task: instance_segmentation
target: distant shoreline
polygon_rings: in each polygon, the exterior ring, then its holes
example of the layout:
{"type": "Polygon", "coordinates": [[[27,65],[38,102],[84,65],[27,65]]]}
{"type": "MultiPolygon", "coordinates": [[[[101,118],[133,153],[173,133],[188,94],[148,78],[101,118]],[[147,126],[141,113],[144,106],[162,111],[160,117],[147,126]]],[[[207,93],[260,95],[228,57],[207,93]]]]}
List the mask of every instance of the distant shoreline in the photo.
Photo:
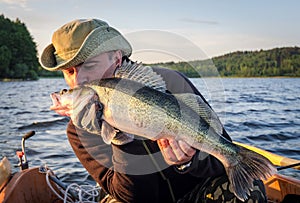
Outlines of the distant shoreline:
{"type": "Polygon", "coordinates": [[[0,81],[3,82],[13,82],[28,81],[36,81],[36,79],[22,79],[8,78],[1,78],[0,81]]]}

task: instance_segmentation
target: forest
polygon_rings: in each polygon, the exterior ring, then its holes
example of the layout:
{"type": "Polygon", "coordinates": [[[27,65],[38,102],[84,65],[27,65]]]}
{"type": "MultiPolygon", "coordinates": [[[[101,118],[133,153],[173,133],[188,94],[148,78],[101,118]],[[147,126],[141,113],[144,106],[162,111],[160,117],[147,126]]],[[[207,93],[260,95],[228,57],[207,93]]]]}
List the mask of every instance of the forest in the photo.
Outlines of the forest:
{"type": "Polygon", "coordinates": [[[161,66],[179,71],[184,73],[190,77],[214,77],[218,76],[225,77],[300,77],[300,47],[284,47],[282,48],[276,48],[268,50],[250,51],[239,51],[212,58],[212,59],[201,60],[185,62],[173,62],[150,64],[149,65],[161,66]]]}
{"type": "Polygon", "coordinates": [[[38,71],[39,65],[37,55],[36,45],[34,42],[32,37],[24,24],[18,18],[14,21],[4,17],[4,15],[0,15],[0,79],[15,79],[30,80],[34,80],[38,79],[38,71]]]}
{"type": "MultiPolygon", "coordinates": [[[[151,64],[146,65],[159,66],[176,70],[185,74],[189,77],[215,77],[219,76],[224,77],[300,77],[300,47],[284,47],[267,50],[251,51],[238,51],[204,60],[199,60],[184,62],[171,62],[151,64]]],[[[43,69],[39,64],[36,44],[24,23],[18,18],[13,21],[7,18],[2,14],[0,17],[0,80],[8,80],[12,79],[27,80],[35,80],[41,77],[62,77],[62,73],[58,71],[51,72],[43,69]]]]}

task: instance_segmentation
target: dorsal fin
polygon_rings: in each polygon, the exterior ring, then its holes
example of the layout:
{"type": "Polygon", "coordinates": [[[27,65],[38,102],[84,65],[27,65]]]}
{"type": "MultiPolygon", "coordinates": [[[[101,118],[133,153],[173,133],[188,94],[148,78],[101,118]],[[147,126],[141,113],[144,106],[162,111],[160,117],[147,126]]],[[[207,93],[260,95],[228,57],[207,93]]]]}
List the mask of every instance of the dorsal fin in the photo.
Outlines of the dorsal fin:
{"type": "Polygon", "coordinates": [[[144,85],[160,91],[165,92],[166,90],[166,84],[162,77],[158,74],[154,72],[152,68],[149,66],[144,66],[140,63],[129,61],[124,60],[122,64],[123,65],[116,69],[115,73],[115,77],[120,78],[124,78],[128,79],[144,84],[144,85]]]}
{"type": "Polygon", "coordinates": [[[223,126],[216,113],[209,107],[207,103],[205,103],[203,99],[199,96],[194,94],[188,93],[185,93],[181,94],[174,94],[174,95],[177,99],[185,104],[199,114],[206,122],[210,124],[210,125],[215,131],[221,135],[222,135],[223,131],[223,126]]]}

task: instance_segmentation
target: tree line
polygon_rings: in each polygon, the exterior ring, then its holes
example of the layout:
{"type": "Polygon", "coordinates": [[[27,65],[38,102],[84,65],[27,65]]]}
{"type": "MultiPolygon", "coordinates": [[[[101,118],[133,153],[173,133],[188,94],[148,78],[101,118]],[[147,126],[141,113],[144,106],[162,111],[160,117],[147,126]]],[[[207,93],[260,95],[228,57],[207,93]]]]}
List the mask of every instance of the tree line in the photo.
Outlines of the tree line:
{"type": "Polygon", "coordinates": [[[274,77],[279,76],[296,77],[300,77],[300,47],[284,47],[282,48],[276,48],[268,50],[250,51],[239,51],[212,58],[213,59],[200,60],[185,62],[172,62],[151,64],[149,65],[161,66],[179,71],[184,73],[190,77],[213,77],[217,76],[228,77],[274,77]]]}
{"type": "MultiPolygon", "coordinates": [[[[147,65],[165,67],[179,71],[185,74],[189,77],[212,77],[216,76],[229,77],[270,77],[277,76],[300,77],[300,47],[285,47],[283,48],[275,48],[270,50],[248,51],[239,51],[212,58],[212,59],[190,61],[188,62],[173,62],[150,64],[147,65]]],[[[40,65],[38,61],[36,44],[26,27],[18,18],[14,21],[4,17],[4,15],[0,15],[0,79],[37,79],[40,77],[62,77],[62,73],[58,71],[51,72],[43,69],[40,65]]]]}

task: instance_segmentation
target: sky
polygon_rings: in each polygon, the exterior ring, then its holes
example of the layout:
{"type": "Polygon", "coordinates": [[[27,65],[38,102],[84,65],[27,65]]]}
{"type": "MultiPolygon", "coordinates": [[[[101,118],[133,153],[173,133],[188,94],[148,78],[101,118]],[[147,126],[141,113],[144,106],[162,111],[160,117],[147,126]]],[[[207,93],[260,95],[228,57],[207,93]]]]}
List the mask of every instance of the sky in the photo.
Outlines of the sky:
{"type": "Polygon", "coordinates": [[[191,0],[153,0],[149,1],[139,0],[112,0],[108,1],[96,0],[0,0],[0,13],[12,20],[19,18],[27,27],[37,45],[39,56],[48,44],[50,44],[53,32],[66,23],[75,19],[88,18],[96,18],[104,20],[123,34],[132,45],[133,49],[132,59],[146,63],[195,60],[217,56],[236,51],[244,51],[265,50],[277,47],[300,46],[300,1],[296,0],[191,0]]]}

